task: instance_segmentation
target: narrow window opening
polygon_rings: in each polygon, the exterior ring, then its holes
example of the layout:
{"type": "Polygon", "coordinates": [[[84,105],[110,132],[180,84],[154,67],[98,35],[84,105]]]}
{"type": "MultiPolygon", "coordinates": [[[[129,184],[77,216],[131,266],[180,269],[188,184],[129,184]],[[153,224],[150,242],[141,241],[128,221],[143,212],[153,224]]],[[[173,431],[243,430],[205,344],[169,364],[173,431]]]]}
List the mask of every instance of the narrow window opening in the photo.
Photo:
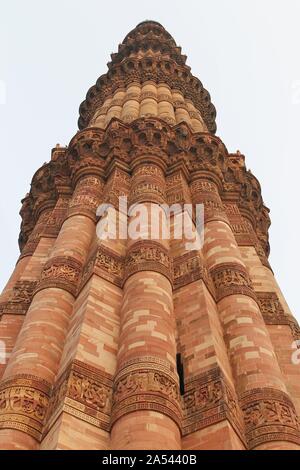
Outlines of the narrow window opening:
{"type": "Polygon", "coordinates": [[[180,353],[177,353],[176,357],[177,371],[179,378],[180,394],[183,395],[184,395],[185,390],[184,389],[184,369],[182,360],[181,355],[180,353]]]}

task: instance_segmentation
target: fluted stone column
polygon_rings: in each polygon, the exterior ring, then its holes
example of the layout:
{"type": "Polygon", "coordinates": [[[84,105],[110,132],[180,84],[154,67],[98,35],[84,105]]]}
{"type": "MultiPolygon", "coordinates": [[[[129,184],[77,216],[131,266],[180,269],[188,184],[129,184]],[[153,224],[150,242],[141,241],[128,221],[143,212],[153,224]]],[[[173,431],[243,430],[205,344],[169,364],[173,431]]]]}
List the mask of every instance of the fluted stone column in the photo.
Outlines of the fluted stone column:
{"type": "Polygon", "coordinates": [[[300,411],[300,385],[298,377],[299,365],[293,359],[293,355],[296,351],[297,343],[300,339],[300,328],[296,319],[292,314],[272,271],[265,261],[262,248],[259,252],[256,244],[243,245],[240,249],[244,262],[246,265],[257,296],[261,311],[269,333],[281,369],[285,380],[286,385],[295,405],[298,415],[300,411]]]}
{"type": "Polygon", "coordinates": [[[48,258],[49,254],[54,242],[54,238],[50,239],[42,235],[52,215],[53,211],[50,206],[56,203],[49,201],[40,207],[35,226],[23,250],[13,273],[0,298],[0,340],[4,342],[6,360],[4,364],[0,364],[0,378],[2,377],[8,360],[15,345],[16,339],[22,326],[24,319],[32,299],[33,294],[40,276],[43,267],[48,258]]]}
{"type": "Polygon", "coordinates": [[[282,374],[277,361],[276,356],[243,260],[222,205],[217,184],[204,178],[200,173],[194,173],[191,185],[191,189],[195,203],[203,203],[205,208],[205,228],[204,251],[207,267],[215,285],[219,313],[223,327],[225,339],[236,385],[237,392],[244,415],[247,441],[250,448],[271,448],[276,447],[275,441],[279,442],[277,448],[287,449],[299,442],[299,432],[297,426],[294,406],[288,395],[282,374]],[[290,416],[287,421],[286,415],[290,416]]]}
{"type": "MultiPolygon", "coordinates": [[[[171,250],[174,271],[173,290],[174,311],[177,325],[177,351],[181,356],[184,374],[184,391],[182,403],[183,413],[182,440],[182,448],[188,450],[196,449],[200,450],[212,447],[216,449],[245,449],[242,414],[238,404],[233,377],[225,343],[223,337],[223,331],[218,312],[217,305],[213,296],[214,289],[206,268],[202,252],[199,248],[191,250],[187,249],[189,240],[185,238],[184,232],[180,239],[171,239],[171,250]]],[[[187,180],[186,170],[183,166],[182,169],[171,172],[167,179],[167,195],[169,204],[179,204],[183,210],[183,204],[191,204],[191,194],[187,180]]],[[[180,212],[171,219],[174,226],[183,222],[180,212]]],[[[186,212],[185,221],[190,217],[186,212]]],[[[191,222],[195,228],[193,219],[191,222]]]]}
{"type": "Polygon", "coordinates": [[[110,103],[110,107],[106,115],[105,121],[106,125],[110,122],[113,117],[120,119],[121,117],[122,110],[124,98],[126,94],[125,90],[121,89],[115,93],[113,98],[111,102],[110,103]]]}
{"type": "Polygon", "coordinates": [[[157,92],[157,88],[156,83],[150,81],[146,82],[142,85],[141,92],[141,98],[139,116],[142,117],[154,117],[158,115],[157,92]]]}
{"type": "Polygon", "coordinates": [[[157,86],[158,108],[158,117],[164,120],[169,124],[172,125],[176,124],[175,114],[172,99],[172,95],[170,87],[167,85],[162,83],[157,86]]]}
{"type": "Polygon", "coordinates": [[[41,234],[45,225],[51,214],[52,210],[47,204],[40,212],[38,219],[33,230],[30,235],[24,248],[13,272],[1,295],[0,299],[1,303],[8,300],[16,283],[21,279],[22,275],[25,270],[27,265],[30,261],[37,247],[40,240],[41,234]]]}
{"type": "MultiPolygon", "coordinates": [[[[142,238],[135,240],[129,239],[125,264],[125,278],[123,304],[121,310],[121,329],[118,354],[118,365],[114,385],[111,439],[111,449],[180,449],[180,415],[178,381],[176,364],[175,326],[173,312],[171,263],[167,239],[147,240],[142,238]]],[[[130,203],[144,203],[149,215],[151,206],[165,201],[165,185],[164,170],[161,166],[161,162],[151,154],[144,158],[137,158],[133,165],[130,203]]],[[[150,221],[140,228],[144,234],[150,227],[150,221]]]]}
{"type": "MultiPolygon", "coordinates": [[[[10,359],[0,384],[0,449],[187,449],[299,449],[300,441],[298,419],[294,405],[300,409],[300,389],[296,365],[291,365],[289,342],[300,337],[300,328],[294,320],[274,279],[267,259],[269,218],[262,199],[259,182],[245,166],[244,155],[230,154],[216,135],[215,109],[208,93],[186,64],[186,58],[171,36],[159,23],[146,20],[128,34],[108,64],[108,72],[97,79],[80,106],[79,129],[67,148],[57,146],[52,152],[51,161],[36,172],[21,211],[22,221],[20,244],[22,251],[18,264],[0,299],[0,340],[8,337],[10,359]],[[165,218],[160,204],[204,203],[205,233],[203,250],[187,248],[185,235],[180,239],[167,240],[159,223],[165,218]],[[121,228],[130,223],[129,241],[122,236],[103,241],[96,231],[96,209],[101,202],[118,206],[120,196],[129,195],[129,205],[143,203],[144,222],[131,206],[130,214],[123,206],[121,228]]],[[[195,229],[195,214],[186,214],[195,229]]],[[[176,226],[175,216],[171,214],[171,227],[176,226]]]]}
{"type": "Polygon", "coordinates": [[[76,176],[76,186],[69,208],[69,214],[62,227],[56,240],[50,257],[43,270],[41,277],[21,331],[7,367],[1,385],[1,400],[3,404],[0,413],[0,447],[8,449],[36,449],[41,438],[44,425],[52,387],[57,373],[73,307],[74,300],[82,267],[87,255],[90,244],[95,232],[95,213],[100,200],[103,185],[100,172],[90,171],[80,170],[76,176]]]}
{"type": "Polygon", "coordinates": [[[140,99],[141,91],[141,87],[139,83],[130,83],[127,88],[123,106],[122,110],[121,119],[125,122],[129,123],[139,117],[140,99]]]}
{"type": "MultiPolygon", "coordinates": [[[[298,378],[298,364],[293,361],[293,356],[296,348],[295,341],[300,340],[300,328],[295,318],[292,314],[277,282],[266,255],[266,240],[257,238],[260,233],[258,229],[258,235],[254,229],[259,224],[259,220],[253,220],[253,214],[243,206],[242,211],[238,206],[239,195],[231,195],[230,200],[226,202],[225,207],[235,238],[239,246],[240,253],[249,273],[250,277],[260,308],[265,323],[271,338],[272,344],[289,393],[299,416],[300,404],[300,386],[298,378]]],[[[265,208],[264,212],[266,215],[265,225],[269,224],[268,212],[265,208]]]]}
{"type": "MultiPolygon", "coordinates": [[[[41,449],[74,449],[102,450],[110,448],[110,429],[112,384],[116,369],[120,319],[120,307],[122,300],[123,263],[126,240],[98,238],[99,232],[95,232],[84,267],[75,303],[55,385],[41,449]]],[[[113,204],[118,211],[120,195],[127,195],[130,185],[130,173],[120,169],[116,161],[107,176],[103,192],[103,204],[113,204]]],[[[124,218],[127,222],[127,210],[124,218]]]]}

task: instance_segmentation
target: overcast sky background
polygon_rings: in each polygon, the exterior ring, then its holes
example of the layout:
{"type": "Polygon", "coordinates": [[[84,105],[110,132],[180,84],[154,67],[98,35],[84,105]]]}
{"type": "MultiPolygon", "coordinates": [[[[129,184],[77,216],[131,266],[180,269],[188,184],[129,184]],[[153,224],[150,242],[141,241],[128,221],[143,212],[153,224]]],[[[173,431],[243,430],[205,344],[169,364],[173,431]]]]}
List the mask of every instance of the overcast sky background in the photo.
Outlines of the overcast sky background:
{"type": "Polygon", "coordinates": [[[107,70],[106,63],[126,34],[144,19],[151,19],[161,22],[172,35],[188,57],[188,65],[209,91],[217,110],[218,134],[231,152],[239,149],[246,157],[247,166],[258,178],[262,186],[264,201],[271,210],[272,227],[270,231],[271,251],[271,263],[280,285],[293,312],[300,322],[299,269],[300,264],[298,204],[300,180],[299,175],[300,82],[300,0],[147,0],[115,0],[111,2],[98,0],[8,0],[0,0],[0,139],[1,161],[0,209],[1,221],[0,244],[0,289],[4,286],[13,269],[19,253],[17,243],[20,221],[18,214],[21,200],[29,190],[32,176],[43,163],[49,161],[51,148],[57,143],[67,145],[77,130],[78,108],[90,86],[107,70]]]}

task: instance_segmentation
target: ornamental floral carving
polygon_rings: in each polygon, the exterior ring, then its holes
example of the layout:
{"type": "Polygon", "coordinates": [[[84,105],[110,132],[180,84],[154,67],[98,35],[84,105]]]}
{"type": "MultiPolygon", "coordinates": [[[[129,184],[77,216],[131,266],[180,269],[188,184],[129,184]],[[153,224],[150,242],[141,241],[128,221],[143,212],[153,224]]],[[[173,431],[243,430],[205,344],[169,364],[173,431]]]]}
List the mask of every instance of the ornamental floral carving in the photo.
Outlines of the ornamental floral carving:
{"type": "Polygon", "coordinates": [[[36,283],[36,281],[18,281],[14,287],[13,292],[9,300],[10,303],[15,304],[22,303],[26,304],[30,304],[36,283]]]}

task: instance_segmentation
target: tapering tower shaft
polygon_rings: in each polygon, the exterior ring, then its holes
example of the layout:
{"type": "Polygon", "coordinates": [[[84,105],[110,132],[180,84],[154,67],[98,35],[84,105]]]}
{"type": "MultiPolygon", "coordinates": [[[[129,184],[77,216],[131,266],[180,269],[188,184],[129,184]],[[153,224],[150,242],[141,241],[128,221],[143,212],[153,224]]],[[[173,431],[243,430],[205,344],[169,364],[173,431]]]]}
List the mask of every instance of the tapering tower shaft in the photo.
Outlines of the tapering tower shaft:
{"type": "Polygon", "coordinates": [[[116,54],[112,54],[107,73],[99,78],[80,107],[79,130],[66,148],[56,147],[49,163],[41,167],[33,177],[31,191],[23,201],[20,243],[21,257],[1,297],[0,308],[0,337],[8,352],[0,371],[0,449],[300,449],[299,419],[300,408],[299,371],[291,359],[291,344],[300,337],[300,330],[277,285],[268,261],[269,249],[268,236],[269,214],[263,203],[259,182],[245,166],[245,158],[239,152],[231,155],[216,134],[215,111],[208,93],[186,64],[186,59],[172,37],[159,23],[148,21],[140,24],[127,35],[116,54]],[[195,235],[198,229],[198,208],[203,208],[204,244],[193,244],[185,232],[177,236],[180,223],[186,220],[195,235]],[[109,227],[104,238],[99,228],[112,212],[117,227],[109,227]],[[169,230],[166,237],[162,221],[168,214],[169,230]]]}

